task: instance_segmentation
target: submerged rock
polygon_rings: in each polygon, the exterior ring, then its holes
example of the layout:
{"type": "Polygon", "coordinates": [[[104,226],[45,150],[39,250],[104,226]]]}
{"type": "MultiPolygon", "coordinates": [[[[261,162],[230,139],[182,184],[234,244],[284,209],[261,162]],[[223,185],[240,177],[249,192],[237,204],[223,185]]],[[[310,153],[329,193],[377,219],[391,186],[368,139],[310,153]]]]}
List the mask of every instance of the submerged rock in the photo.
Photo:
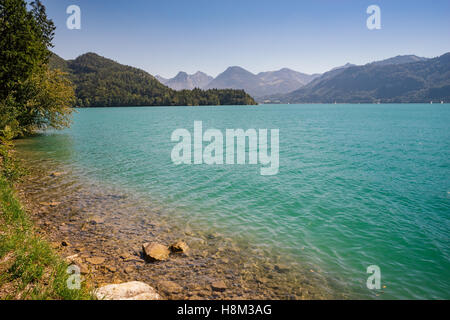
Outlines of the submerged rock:
{"type": "Polygon", "coordinates": [[[96,290],[94,293],[97,299],[102,300],[160,300],[161,296],[156,292],[154,288],[142,282],[133,281],[128,283],[116,284],[112,284],[104,286],[96,290]]]}
{"type": "Polygon", "coordinates": [[[181,293],[183,289],[181,286],[176,283],[172,281],[166,281],[166,280],[159,282],[158,288],[162,289],[165,292],[170,294],[171,293],[181,293]]]}
{"type": "Polygon", "coordinates": [[[119,256],[120,258],[126,261],[127,260],[132,258],[131,254],[124,252],[122,253],[120,253],[119,256]]]}
{"type": "Polygon", "coordinates": [[[77,263],[76,266],[78,266],[80,270],[80,273],[84,275],[89,273],[89,269],[85,264],[81,263],[77,263]]]}
{"type": "Polygon", "coordinates": [[[216,281],[211,284],[211,287],[213,291],[223,292],[224,291],[227,289],[227,286],[224,281],[220,280],[221,281],[216,281]]]}
{"type": "Polygon", "coordinates": [[[177,241],[177,242],[173,244],[170,246],[170,250],[175,253],[184,253],[186,254],[189,250],[189,248],[187,244],[183,241],[177,241]]]}
{"type": "Polygon", "coordinates": [[[113,273],[117,271],[117,268],[113,266],[106,266],[106,268],[108,271],[113,273]]]}
{"type": "Polygon", "coordinates": [[[124,270],[124,271],[126,274],[130,274],[134,272],[135,270],[135,268],[131,267],[126,267],[124,270]]]}
{"type": "Polygon", "coordinates": [[[81,257],[77,254],[66,257],[64,260],[70,265],[74,265],[76,266],[80,269],[80,273],[83,274],[87,274],[89,273],[89,269],[86,265],[82,263],[82,261],[81,257]]]}
{"type": "Polygon", "coordinates": [[[41,202],[40,204],[47,207],[56,207],[60,205],[61,203],[59,202],[54,201],[50,202],[41,202]]]}
{"type": "Polygon", "coordinates": [[[64,259],[66,262],[70,264],[75,263],[80,260],[79,255],[77,254],[73,254],[75,255],[68,256],[64,259]]]}
{"type": "Polygon", "coordinates": [[[70,246],[70,243],[68,241],[64,240],[61,242],[61,246],[66,247],[70,246]]]}
{"type": "Polygon", "coordinates": [[[285,273],[289,272],[289,268],[287,266],[280,264],[278,264],[274,266],[274,270],[279,273],[285,273]]]}
{"type": "Polygon", "coordinates": [[[104,223],[104,219],[100,217],[93,217],[89,219],[88,222],[93,225],[102,224],[104,223]]]}
{"type": "Polygon", "coordinates": [[[146,243],[143,246],[144,257],[150,261],[164,261],[168,259],[170,252],[167,246],[157,243],[146,243]]]}
{"type": "Polygon", "coordinates": [[[93,257],[89,258],[85,258],[87,259],[85,260],[91,264],[96,265],[102,264],[105,260],[105,258],[101,257],[93,257]]]}
{"type": "Polygon", "coordinates": [[[49,175],[52,177],[58,177],[64,174],[64,172],[54,172],[49,175]]]}

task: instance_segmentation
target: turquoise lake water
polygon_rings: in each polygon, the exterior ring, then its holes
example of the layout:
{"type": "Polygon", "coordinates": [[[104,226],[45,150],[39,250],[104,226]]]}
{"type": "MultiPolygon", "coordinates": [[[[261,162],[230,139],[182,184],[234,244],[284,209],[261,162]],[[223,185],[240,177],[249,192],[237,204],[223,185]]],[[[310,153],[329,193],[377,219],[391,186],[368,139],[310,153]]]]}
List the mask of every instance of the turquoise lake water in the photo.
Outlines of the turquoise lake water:
{"type": "Polygon", "coordinates": [[[375,292],[366,288],[367,267],[374,264],[380,267],[382,289],[379,296],[386,299],[450,299],[450,105],[272,105],[252,106],[79,109],[71,129],[34,138],[30,147],[48,157],[78,168],[86,175],[149,198],[181,217],[193,228],[208,228],[232,237],[246,238],[251,244],[280,252],[314,270],[319,270],[340,287],[361,298],[375,297],[375,292]],[[196,120],[203,121],[204,129],[280,129],[280,167],[277,176],[260,176],[260,165],[174,165],[171,160],[171,151],[175,144],[170,139],[174,129],[185,128],[192,132],[196,120]]]}

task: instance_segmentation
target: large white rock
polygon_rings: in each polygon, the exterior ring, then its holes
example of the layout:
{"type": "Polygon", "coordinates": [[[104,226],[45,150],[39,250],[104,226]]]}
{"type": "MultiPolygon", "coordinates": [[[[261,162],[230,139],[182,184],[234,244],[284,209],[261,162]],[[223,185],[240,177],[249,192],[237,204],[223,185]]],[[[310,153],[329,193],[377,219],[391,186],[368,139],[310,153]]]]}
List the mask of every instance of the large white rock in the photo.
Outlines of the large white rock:
{"type": "Polygon", "coordinates": [[[112,284],[104,286],[96,290],[94,294],[100,300],[158,300],[162,299],[160,295],[156,292],[154,288],[142,282],[133,281],[128,283],[116,284],[112,284]]]}

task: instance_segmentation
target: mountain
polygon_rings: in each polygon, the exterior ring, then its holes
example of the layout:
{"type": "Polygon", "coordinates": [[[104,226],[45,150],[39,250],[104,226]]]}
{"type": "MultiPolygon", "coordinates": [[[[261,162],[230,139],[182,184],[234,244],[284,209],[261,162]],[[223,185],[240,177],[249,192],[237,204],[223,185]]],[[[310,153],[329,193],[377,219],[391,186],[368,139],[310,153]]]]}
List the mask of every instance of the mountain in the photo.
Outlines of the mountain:
{"type": "Polygon", "coordinates": [[[221,89],[226,88],[243,89],[253,96],[258,97],[275,94],[287,93],[303,86],[311,81],[319,75],[308,75],[285,68],[277,71],[266,72],[262,72],[256,75],[238,66],[229,67],[229,68],[219,75],[204,88],[217,88],[221,89]]]}
{"type": "Polygon", "coordinates": [[[257,104],[250,96],[242,90],[189,90],[175,91],[162,84],[154,77],[145,71],[132,67],[120,64],[112,60],[100,56],[94,53],[86,53],[73,60],[65,60],[55,55],[51,56],[49,67],[56,69],[60,69],[68,73],[75,86],[76,100],[76,106],[87,107],[132,106],[161,106],[184,105],[228,105],[257,104]]]}
{"type": "MultiPolygon", "coordinates": [[[[317,74],[311,75],[309,80],[304,86],[300,86],[298,90],[303,87],[307,86],[310,87],[317,83],[322,81],[325,79],[331,78],[336,75],[340,73],[346,69],[350,67],[357,66],[353,64],[347,63],[346,64],[332,69],[329,71],[322,74],[317,74]]],[[[273,94],[257,97],[257,101],[263,103],[287,103],[287,98],[289,93],[276,93],[278,94],[273,94]]],[[[291,92],[296,91],[295,90],[289,91],[291,92]]]]}
{"type": "Polygon", "coordinates": [[[395,65],[407,63],[417,62],[429,60],[426,58],[420,57],[413,55],[398,55],[398,56],[391,58],[371,63],[371,64],[380,66],[385,65],[395,65]]]}
{"type": "MultiPolygon", "coordinates": [[[[349,63],[345,63],[347,64],[337,67],[333,68],[329,71],[321,75],[313,75],[313,79],[308,83],[310,88],[317,85],[321,82],[322,83],[326,80],[338,75],[345,70],[351,67],[356,67],[357,65],[349,63]]],[[[407,55],[403,56],[398,56],[391,58],[379,61],[373,62],[366,65],[378,65],[380,66],[385,65],[400,64],[421,61],[428,60],[425,58],[423,58],[412,55],[407,55]]],[[[276,95],[267,96],[263,97],[259,97],[258,101],[270,102],[274,102],[278,103],[287,100],[281,93],[276,95]]]]}
{"type": "Polygon", "coordinates": [[[313,83],[315,83],[319,81],[323,81],[325,79],[331,78],[337,75],[342,72],[348,68],[356,66],[355,64],[347,63],[345,65],[337,67],[334,68],[329,71],[317,76],[313,80],[308,83],[309,84],[313,85],[313,83]]]}
{"type": "Polygon", "coordinates": [[[361,66],[352,66],[325,74],[303,87],[286,95],[271,98],[280,102],[299,103],[372,103],[376,102],[395,103],[414,103],[436,101],[450,101],[450,52],[439,57],[431,59],[420,58],[413,56],[401,56],[361,66]]]}
{"type": "Polygon", "coordinates": [[[49,67],[52,69],[58,69],[64,72],[69,72],[68,62],[62,58],[57,55],[53,53],[51,53],[51,56],[49,60],[49,67]]]}
{"type": "Polygon", "coordinates": [[[266,72],[262,72],[256,75],[264,84],[266,92],[271,92],[275,94],[281,93],[287,93],[295,90],[307,84],[321,75],[317,75],[319,74],[310,75],[298,72],[287,68],[282,69],[277,71],[266,72]]]}
{"type": "Polygon", "coordinates": [[[351,67],[356,66],[355,64],[347,63],[345,65],[333,68],[328,72],[334,72],[345,69],[351,67]]]}
{"type": "Polygon", "coordinates": [[[171,79],[167,79],[157,76],[157,79],[162,83],[171,88],[175,90],[183,90],[187,89],[190,90],[196,88],[203,88],[207,86],[214,78],[202,72],[199,71],[194,74],[190,75],[185,72],[179,72],[175,77],[171,79]]]}
{"type": "Polygon", "coordinates": [[[260,94],[260,88],[262,85],[262,83],[258,77],[252,73],[242,68],[237,66],[233,66],[228,68],[222,73],[218,75],[215,79],[208,84],[206,88],[212,88],[223,89],[221,88],[243,89],[250,93],[252,91],[252,95],[256,95],[256,96],[260,94]]]}

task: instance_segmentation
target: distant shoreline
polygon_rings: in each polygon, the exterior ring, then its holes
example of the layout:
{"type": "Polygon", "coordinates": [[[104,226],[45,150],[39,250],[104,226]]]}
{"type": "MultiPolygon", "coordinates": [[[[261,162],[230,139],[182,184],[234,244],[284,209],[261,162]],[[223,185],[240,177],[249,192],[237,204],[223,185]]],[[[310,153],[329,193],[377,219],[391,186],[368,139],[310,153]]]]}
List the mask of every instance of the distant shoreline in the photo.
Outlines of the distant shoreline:
{"type": "Polygon", "coordinates": [[[102,107],[98,106],[92,107],[73,107],[76,109],[94,109],[117,108],[162,108],[185,107],[191,108],[206,107],[252,107],[261,106],[268,105],[266,106],[275,105],[273,106],[280,105],[340,105],[425,105],[450,105],[450,102],[442,103],[418,103],[420,102],[408,103],[404,102],[400,103],[393,103],[389,102],[389,103],[332,103],[259,103],[255,105],[207,105],[185,106],[164,106],[160,105],[156,106],[138,106],[134,105],[124,106],[110,106],[102,107]]]}

